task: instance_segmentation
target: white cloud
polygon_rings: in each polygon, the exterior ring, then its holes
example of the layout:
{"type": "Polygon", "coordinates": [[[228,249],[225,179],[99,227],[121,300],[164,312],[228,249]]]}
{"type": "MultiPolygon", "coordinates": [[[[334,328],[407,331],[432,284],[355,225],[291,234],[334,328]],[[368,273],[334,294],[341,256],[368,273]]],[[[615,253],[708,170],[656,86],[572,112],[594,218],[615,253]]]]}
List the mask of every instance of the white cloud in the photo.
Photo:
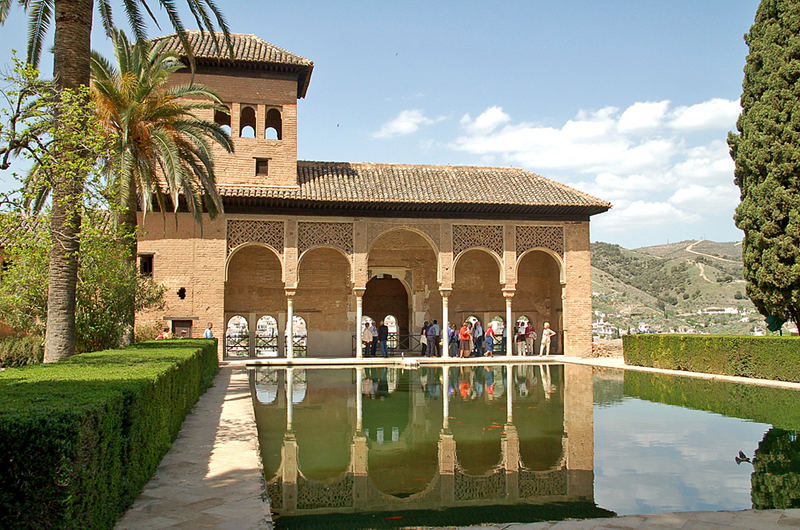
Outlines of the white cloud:
{"type": "Polygon", "coordinates": [[[473,121],[469,114],[465,114],[460,121],[463,127],[474,134],[483,134],[490,133],[498,127],[510,121],[510,116],[504,112],[501,107],[493,106],[488,108],[473,121]]]}
{"type": "Polygon", "coordinates": [[[383,124],[379,130],[372,135],[376,138],[388,138],[410,134],[416,132],[423,125],[430,125],[444,118],[433,119],[426,117],[419,109],[410,109],[402,111],[393,119],[383,124]]]}
{"type": "Polygon", "coordinates": [[[678,188],[669,199],[670,203],[682,208],[695,209],[700,211],[707,210],[734,209],[739,202],[740,196],[738,188],[732,184],[709,187],[695,184],[686,187],[678,188]]]}
{"type": "Polygon", "coordinates": [[[621,133],[629,133],[640,132],[654,129],[660,126],[666,114],[669,104],[668,100],[656,102],[637,102],[628,107],[619,118],[618,129],[621,133]]]}
{"type": "Polygon", "coordinates": [[[708,144],[688,148],[685,152],[685,159],[673,166],[669,173],[669,178],[679,183],[694,183],[699,182],[720,184],[733,182],[734,163],[730,156],[727,144],[722,140],[714,140],[708,144]]]}
{"type": "Polygon", "coordinates": [[[642,200],[637,200],[620,208],[616,208],[608,214],[598,217],[594,224],[610,232],[634,230],[671,224],[686,223],[694,223],[700,221],[699,215],[681,210],[667,202],[649,202],[642,200]]]}
{"type": "Polygon", "coordinates": [[[672,128],[680,130],[725,129],[733,129],[741,110],[739,101],[719,98],[715,98],[704,102],[689,106],[678,107],[673,112],[673,119],[670,124],[672,128]]]}

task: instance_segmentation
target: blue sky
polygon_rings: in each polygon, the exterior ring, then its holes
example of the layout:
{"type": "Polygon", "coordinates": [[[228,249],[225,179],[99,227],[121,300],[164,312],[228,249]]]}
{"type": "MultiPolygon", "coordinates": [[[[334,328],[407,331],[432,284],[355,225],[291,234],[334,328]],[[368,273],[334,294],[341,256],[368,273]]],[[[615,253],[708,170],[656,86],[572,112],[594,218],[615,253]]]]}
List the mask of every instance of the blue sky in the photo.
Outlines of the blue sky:
{"type": "MultiPolygon", "coordinates": [[[[742,238],[731,217],[739,198],[725,141],[728,130],[734,129],[747,49],[742,37],[753,22],[757,0],[594,1],[418,2],[280,2],[218,0],[234,32],[252,33],[316,62],[307,98],[299,102],[299,158],[321,160],[514,166],[527,168],[613,202],[613,211],[592,218],[592,238],[632,247],[701,238],[730,241],[742,238]]],[[[17,7],[0,33],[0,64],[7,71],[12,47],[24,51],[26,32],[22,13],[17,7]]],[[[95,32],[94,47],[107,53],[109,44],[100,31],[95,32]]],[[[41,62],[48,74],[52,61],[48,53],[41,62]]],[[[10,177],[0,174],[5,187],[10,177]]]]}

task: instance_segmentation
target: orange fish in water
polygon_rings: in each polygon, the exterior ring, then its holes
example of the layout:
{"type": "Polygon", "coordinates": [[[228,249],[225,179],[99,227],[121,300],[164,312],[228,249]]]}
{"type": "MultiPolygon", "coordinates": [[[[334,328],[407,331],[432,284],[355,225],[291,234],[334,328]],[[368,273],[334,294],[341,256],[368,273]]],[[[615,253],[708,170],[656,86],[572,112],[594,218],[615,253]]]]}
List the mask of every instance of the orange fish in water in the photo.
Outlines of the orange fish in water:
{"type": "Polygon", "coordinates": [[[387,517],[384,517],[383,520],[397,520],[402,519],[402,516],[391,516],[387,517]]]}

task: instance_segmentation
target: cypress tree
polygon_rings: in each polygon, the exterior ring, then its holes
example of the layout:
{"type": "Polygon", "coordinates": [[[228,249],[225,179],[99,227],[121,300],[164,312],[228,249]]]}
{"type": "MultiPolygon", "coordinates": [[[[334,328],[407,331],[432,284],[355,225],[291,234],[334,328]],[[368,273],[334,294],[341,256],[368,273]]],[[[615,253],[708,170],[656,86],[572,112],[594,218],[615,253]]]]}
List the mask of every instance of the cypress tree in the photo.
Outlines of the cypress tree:
{"type": "Polygon", "coordinates": [[[800,0],[762,0],[757,10],[754,24],[744,38],[750,49],[744,70],[743,92],[741,98],[742,112],[737,123],[738,134],[730,133],[728,139],[731,155],[735,163],[735,182],[741,190],[741,200],[734,217],[736,226],[744,231],[743,250],[744,275],[747,282],[747,294],[762,314],[780,317],[800,325],[800,0]]]}

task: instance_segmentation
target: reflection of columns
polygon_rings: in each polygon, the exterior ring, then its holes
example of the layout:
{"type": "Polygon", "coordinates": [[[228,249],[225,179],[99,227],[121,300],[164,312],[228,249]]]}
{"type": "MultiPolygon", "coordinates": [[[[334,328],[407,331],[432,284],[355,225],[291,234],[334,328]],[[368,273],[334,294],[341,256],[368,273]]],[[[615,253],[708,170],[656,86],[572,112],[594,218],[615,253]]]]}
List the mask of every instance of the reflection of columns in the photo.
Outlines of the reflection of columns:
{"type": "Polygon", "coordinates": [[[456,444],[453,435],[447,430],[443,429],[440,434],[438,446],[438,455],[440,482],[440,493],[441,501],[443,506],[452,506],[454,499],[454,475],[456,459],[456,444]]]}
{"type": "Polygon", "coordinates": [[[356,427],[356,432],[359,433],[362,431],[363,421],[363,411],[362,413],[363,401],[362,389],[363,381],[363,368],[356,368],[356,406],[357,410],[356,427]]]}
{"type": "Polygon", "coordinates": [[[449,335],[448,331],[449,315],[449,309],[448,305],[449,295],[452,289],[439,289],[442,297],[442,320],[440,330],[441,328],[442,340],[442,357],[445,358],[449,357],[449,335]]]}
{"type": "Polygon", "coordinates": [[[568,472],[568,495],[572,498],[593,499],[593,474],[594,452],[593,413],[593,379],[591,366],[586,366],[567,364],[564,368],[564,428],[567,439],[567,447],[566,460],[568,472]]]}
{"type": "Polygon", "coordinates": [[[287,306],[286,341],[287,339],[286,356],[287,359],[292,359],[294,354],[293,353],[293,296],[295,295],[295,291],[291,290],[286,290],[287,306]]]}
{"type": "Polygon", "coordinates": [[[448,430],[449,428],[449,367],[446,365],[442,367],[442,380],[443,388],[442,392],[443,400],[443,419],[442,430],[448,430]]]}
{"type": "Polygon", "coordinates": [[[503,466],[505,470],[506,490],[506,495],[508,499],[515,500],[519,498],[519,474],[520,452],[520,442],[516,426],[509,422],[504,427],[504,434],[501,439],[501,447],[503,459],[503,466]]]}
{"type": "Polygon", "coordinates": [[[507,373],[506,395],[507,397],[507,418],[506,422],[510,425],[513,421],[513,392],[514,388],[513,371],[513,365],[506,365],[507,373]]]}
{"type": "Polygon", "coordinates": [[[284,512],[289,513],[296,511],[297,507],[297,488],[298,466],[298,445],[294,433],[288,432],[284,436],[281,450],[282,456],[282,492],[283,508],[284,512]]]}
{"type": "MultiPolygon", "coordinates": [[[[354,289],[354,293],[356,297],[356,339],[355,348],[356,358],[362,358],[363,354],[362,332],[363,332],[362,318],[363,314],[363,296],[365,289],[354,289]]],[[[358,390],[360,396],[360,386],[358,390]]]]}
{"type": "Polygon", "coordinates": [[[285,385],[286,391],[287,408],[286,427],[287,432],[292,432],[293,414],[293,368],[286,368],[286,381],[285,385]]]}
{"type": "Polygon", "coordinates": [[[353,499],[354,507],[362,507],[367,504],[368,496],[368,482],[367,478],[368,472],[368,444],[367,439],[359,430],[353,437],[353,441],[351,445],[351,460],[350,471],[353,476],[353,499]]]}
{"type": "Polygon", "coordinates": [[[506,355],[513,355],[513,329],[514,331],[512,312],[512,299],[516,290],[503,288],[503,296],[505,297],[506,313],[506,320],[505,324],[506,328],[506,355]]]}

